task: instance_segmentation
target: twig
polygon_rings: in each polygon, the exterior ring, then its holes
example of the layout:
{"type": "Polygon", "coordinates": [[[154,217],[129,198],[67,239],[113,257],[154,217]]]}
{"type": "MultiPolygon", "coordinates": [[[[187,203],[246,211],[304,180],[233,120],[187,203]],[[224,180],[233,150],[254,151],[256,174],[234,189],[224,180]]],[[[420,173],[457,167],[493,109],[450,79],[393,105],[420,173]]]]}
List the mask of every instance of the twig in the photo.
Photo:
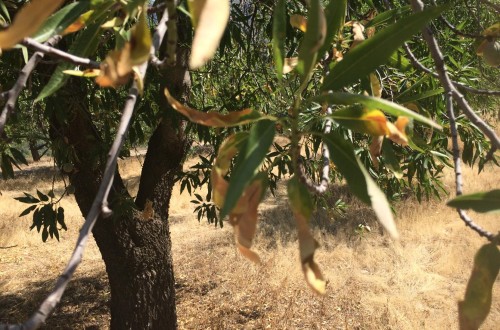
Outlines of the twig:
{"type": "MultiPolygon", "coordinates": [[[[36,329],[41,326],[52,312],[60,300],[64,292],[67,285],[81,261],[90,233],[101,213],[105,214],[109,212],[107,208],[107,198],[115,173],[117,160],[121,147],[123,146],[138,95],[138,89],[135,81],[129,91],[129,94],[125,103],[119,127],[113,143],[108,154],[108,158],[100,187],[94,200],[91,208],[80,231],[76,246],[66,268],[57,281],[54,289],[42,303],[38,309],[25,323],[18,325],[0,325],[0,329],[4,327],[10,329],[36,329]]],[[[166,29],[157,29],[153,39],[153,47],[152,52],[159,48],[166,29]]],[[[149,63],[147,62],[140,66],[139,71],[143,80],[149,63]]],[[[162,19],[159,23],[159,27],[165,25],[168,14],[165,9],[162,19]]]]}
{"type": "MultiPolygon", "coordinates": [[[[31,57],[26,65],[22,69],[16,82],[12,88],[7,92],[3,93],[7,100],[2,111],[0,115],[0,136],[4,129],[8,116],[14,111],[16,103],[20,93],[26,86],[27,81],[32,72],[40,61],[44,56],[44,52],[36,51],[31,57]]],[[[46,43],[46,45],[40,44],[45,47],[50,47],[49,45],[56,44],[61,38],[60,36],[56,36],[49,39],[46,43]]]]}
{"type": "MultiPolygon", "coordinates": [[[[414,68],[429,74],[436,78],[439,78],[439,75],[423,65],[416,57],[409,47],[407,43],[404,43],[403,48],[408,56],[414,68]]],[[[483,95],[498,96],[500,95],[500,91],[496,90],[491,90],[479,89],[473,88],[462,83],[454,81],[451,81],[454,86],[459,89],[465,92],[469,92],[474,94],[483,95]]]]}
{"type": "MultiPolygon", "coordinates": [[[[456,195],[462,195],[462,177],[459,153],[457,132],[456,123],[453,107],[453,98],[472,122],[481,129],[484,134],[490,137],[491,142],[494,147],[500,145],[499,137],[487,125],[482,119],[477,116],[464,98],[455,88],[448,76],[444,63],[444,59],[436,39],[435,39],[431,30],[427,27],[422,30],[423,35],[431,52],[441,83],[445,89],[446,105],[450,122],[450,126],[453,146],[453,154],[455,169],[456,195]]],[[[462,210],[458,209],[459,216],[465,223],[469,227],[475,231],[481,236],[493,241],[495,236],[474,223],[472,219],[462,210]]],[[[411,0],[412,7],[415,12],[419,12],[423,10],[424,6],[420,0],[411,0]]]]}
{"type": "MultiPolygon", "coordinates": [[[[444,64],[444,59],[438,43],[434,36],[432,31],[427,27],[422,30],[423,36],[429,48],[432,57],[436,66],[436,70],[438,74],[438,77],[446,92],[446,93],[451,92],[454,100],[473,124],[477,126],[481,130],[483,134],[487,136],[493,147],[500,148],[500,138],[490,126],[474,112],[472,108],[462,94],[455,87],[448,74],[444,64]]],[[[411,0],[414,11],[419,12],[423,10],[424,6],[420,0],[411,0]]]]}
{"type": "Polygon", "coordinates": [[[94,69],[98,69],[101,65],[97,62],[86,58],[79,57],[58,49],[38,42],[30,38],[26,38],[21,42],[24,46],[32,48],[39,52],[52,56],[77,65],[94,69]]]}
{"type": "MultiPolygon", "coordinates": [[[[323,166],[321,171],[320,182],[321,183],[317,184],[310,179],[305,172],[303,164],[299,161],[297,168],[297,174],[300,181],[312,192],[318,194],[322,194],[326,192],[330,181],[329,175],[330,163],[330,157],[329,150],[324,143],[322,146],[322,156],[323,166]]],[[[332,121],[327,118],[324,129],[324,133],[326,134],[330,133],[332,126],[332,121]]],[[[327,115],[332,115],[332,111],[331,107],[327,107],[326,111],[327,115]]]]}
{"type": "MultiPolygon", "coordinates": [[[[479,34],[474,34],[468,33],[461,31],[458,29],[453,25],[442,15],[440,15],[440,19],[444,22],[446,26],[456,34],[464,37],[471,38],[477,38],[482,36],[479,34]]],[[[436,2],[433,0],[430,2],[435,6],[437,6],[436,2]]]]}
{"type": "MultiPolygon", "coordinates": [[[[452,148],[454,164],[455,179],[456,195],[458,196],[462,195],[463,191],[462,190],[463,184],[461,166],[460,153],[458,143],[458,136],[457,129],[456,120],[453,107],[452,94],[453,93],[449,92],[445,95],[446,101],[446,106],[450,124],[451,137],[452,141],[452,148]]],[[[460,217],[468,227],[477,232],[481,237],[485,237],[491,242],[493,242],[495,238],[495,235],[485,230],[478,225],[469,217],[465,211],[461,209],[456,209],[460,217]]]]}

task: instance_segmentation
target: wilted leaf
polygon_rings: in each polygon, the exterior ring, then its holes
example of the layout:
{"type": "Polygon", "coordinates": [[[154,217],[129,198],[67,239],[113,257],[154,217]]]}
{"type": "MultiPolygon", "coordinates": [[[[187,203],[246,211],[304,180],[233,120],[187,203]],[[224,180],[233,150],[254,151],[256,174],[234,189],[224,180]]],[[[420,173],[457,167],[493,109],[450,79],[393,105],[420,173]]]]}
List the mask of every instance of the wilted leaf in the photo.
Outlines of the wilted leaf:
{"type": "Polygon", "coordinates": [[[6,30],[0,31],[0,49],[8,49],[13,47],[24,38],[30,36],[38,30],[45,21],[64,1],[62,0],[32,0],[32,1],[23,6],[16,15],[11,25],[6,30]]]}
{"type": "Polygon", "coordinates": [[[196,69],[202,66],[213,57],[221,39],[228,21],[230,12],[230,5],[229,0],[189,0],[188,2],[192,20],[195,28],[195,33],[192,46],[189,64],[191,69],[196,69]]]}
{"type": "Polygon", "coordinates": [[[487,192],[483,192],[465,195],[458,196],[451,200],[447,204],[448,206],[463,209],[472,209],[477,212],[495,212],[500,211],[500,189],[492,190],[487,192]]]}
{"type": "Polygon", "coordinates": [[[372,139],[369,149],[369,151],[373,164],[376,169],[378,169],[379,165],[378,157],[381,155],[382,143],[383,145],[384,137],[382,136],[374,136],[372,139]]]}
{"type": "Polygon", "coordinates": [[[164,92],[168,101],[174,109],[188,118],[191,122],[206,126],[215,127],[227,127],[247,124],[253,122],[264,119],[273,119],[273,117],[267,116],[251,109],[246,109],[239,111],[230,112],[229,114],[222,114],[214,111],[205,113],[183,105],[172,96],[166,88],[164,92]]]}
{"type": "Polygon", "coordinates": [[[123,24],[123,19],[119,17],[115,17],[101,25],[101,28],[105,29],[109,29],[120,26],[123,24]]]}
{"type": "Polygon", "coordinates": [[[63,33],[64,35],[76,32],[84,28],[89,20],[93,15],[94,14],[94,10],[90,10],[80,15],[75,21],[74,19],[73,23],[66,28],[63,33]]]}
{"type": "Polygon", "coordinates": [[[323,135],[323,140],[328,147],[332,161],[346,179],[350,189],[360,200],[371,206],[375,212],[380,223],[385,228],[392,238],[396,239],[399,237],[393,217],[391,209],[385,195],[373,180],[356,155],[353,146],[347,141],[336,133],[333,132],[327,135],[323,135]]]}
{"type": "Polygon", "coordinates": [[[380,82],[376,74],[375,73],[371,73],[369,77],[370,79],[370,83],[372,95],[374,97],[381,98],[382,94],[382,87],[380,82]]]}
{"type": "Polygon", "coordinates": [[[151,35],[147,21],[147,11],[145,7],[141,12],[138,20],[131,33],[131,41],[130,39],[131,48],[130,59],[133,66],[140,65],[145,62],[149,59],[152,43],[151,35]]]}
{"type": "Polygon", "coordinates": [[[500,38],[500,22],[498,22],[485,29],[482,33],[482,35],[486,37],[495,38],[500,38]]]}
{"type": "Polygon", "coordinates": [[[296,220],[298,234],[300,255],[303,272],[307,283],[314,291],[320,294],[324,294],[326,289],[326,282],[318,266],[314,260],[314,254],[316,249],[319,245],[315,239],[312,236],[309,229],[308,222],[312,214],[313,208],[312,200],[307,190],[298,180],[295,176],[288,182],[288,195],[290,204],[296,220]]]}
{"type": "Polygon", "coordinates": [[[290,16],[290,24],[291,26],[300,30],[303,32],[306,32],[307,28],[307,19],[303,16],[298,14],[294,14],[290,16]]]}
{"type": "Polygon", "coordinates": [[[500,252],[494,242],[481,247],[475,256],[473,270],[468,282],[464,301],[459,302],[459,322],[461,330],[475,330],[479,328],[489,313],[491,307],[492,295],[492,288],[498,275],[500,268],[500,252]]]}
{"type": "Polygon", "coordinates": [[[351,50],[354,48],[363,41],[365,40],[364,34],[363,33],[365,29],[363,25],[361,23],[357,22],[353,22],[352,26],[353,34],[353,41],[351,45],[350,50],[351,50]]]}
{"type": "Polygon", "coordinates": [[[375,136],[388,135],[390,132],[387,126],[387,119],[382,111],[375,109],[369,109],[358,106],[351,106],[336,111],[327,117],[334,120],[340,124],[352,130],[362,133],[366,133],[375,136]]]}
{"type": "Polygon", "coordinates": [[[298,57],[293,57],[291,58],[285,58],[283,69],[283,74],[286,74],[290,72],[297,66],[298,62],[298,57]]]}
{"type": "Polygon", "coordinates": [[[96,83],[103,87],[111,87],[116,88],[128,82],[130,79],[132,71],[131,50],[131,45],[128,41],[122,49],[110,51],[105,60],[101,63],[100,70],[100,75],[96,79],[96,83]]]}

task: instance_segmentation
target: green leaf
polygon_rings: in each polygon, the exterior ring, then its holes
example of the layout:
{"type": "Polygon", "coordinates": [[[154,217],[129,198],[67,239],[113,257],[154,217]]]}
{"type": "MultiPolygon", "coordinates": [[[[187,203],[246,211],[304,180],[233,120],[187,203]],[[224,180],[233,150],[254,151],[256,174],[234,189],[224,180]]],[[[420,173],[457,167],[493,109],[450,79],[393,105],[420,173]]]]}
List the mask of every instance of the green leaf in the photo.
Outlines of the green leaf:
{"type": "Polygon", "coordinates": [[[33,205],[29,207],[24,210],[19,216],[20,217],[27,215],[37,208],[37,205],[33,205]]]}
{"type": "MultiPolygon", "coordinates": [[[[69,53],[83,57],[87,57],[96,50],[100,40],[99,36],[101,20],[89,26],[84,30],[80,32],[70,48],[69,53]]],[[[48,82],[35,100],[35,103],[53,94],[63,86],[69,78],[69,75],[64,74],[65,69],[66,70],[74,69],[74,65],[70,63],[60,63],[57,67],[48,82]]]]}
{"type": "Polygon", "coordinates": [[[347,0],[331,0],[328,4],[325,9],[325,15],[327,27],[325,42],[322,47],[318,53],[321,57],[331,46],[332,41],[344,25],[346,13],[347,13],[347,0]]]}
{"type": "Polygon", "coordinates": [[[382,156],[384,160],[384,162],[387,168],[391,170],[396,178],[400,179],[403,177],[403,173],[401,170],[400,165],[392,146],[390,141],[388,139],[384,139],[382,146],[382,156]]]}
{"type": "Polygon", "coordinates": [[[22,153],[18,150],[14,148],[9,148],[9,149],[15,160],[24,164],[24,165],[28,165],[28,163],[26,159],[22,153]]]}
{"type": "Polygon", "coordinates": [[[312,215],[314,208],[314,204],[309,192],[305,186],[298,180],[296,176],[293,176],[289,181],[287,186],[288,192],[289,202],[292,209],[294,213],[298,213],[306,219],[310,219],[312,215]]]}
{"type": "Polygon", "coordinates": [[[358,158],[355,154],[353,146],[345,139],[333,131],[331,134],[321,136],[329,149],[331,158],[335,165],[345,178],[353,194],[366,204],[371,205],[380,223],[395,240],[399,237],[390,206],[385,195],[373,180],[358,158]]]}
{"type": "Polygon", "coordinates": [[[446,7],[432,7],[423,11],[401,19],[358,45],[344,56],[343,60],[336,64],[331,71],[325,78],[322,90],[336,90],[355,82],[362,77],[366,76],[379,66],[387,62],[389,58],[402,44],[426,25],[430,20],[439,16],[446,7]]]}
{"type": "Polygon", "coordinates": [[[7,8],[6,7],[3,0],[1,0],[0,3],[0,8],[2,12],[5,16],[6,17],[8,22],[12,21],[11,20],[10,15],[7,8]]]}
{"type": "Polygon", "coordinates": [[[272,42],[275,65],[276,70],[278,78],[281,81],[283,73],[283,69],[285,52],[285,43],[287,22],[286,19],[286,0],[278,0],[273,14],[273,37],[272,42]]]}
{"type": "Polygon", "coordinates": [[[44,42],[53,36],[61,33],[84,13],[89,10],[90,5],[89,1],[79,1],[70,4],[64,7],[57,12],[52,15],[47,20],[42,26],[32,37],[34,39],[39,42],[44,42]]]}
{"type": "Polygon", "coordinates": [[[405,72],[411,68],[412,66],[410,62],[406,57],[401,54],[399,50],[398,50],[391,55],[388,61],[389,65],[398,69],[403,72],[405,72]]]}
{"type": "Polygon", "coordinates": [[[492,190],[488,192],[481,192],[472,194],[464,195],[459,196],[451,200],[447,204],[448,206],[457,208],[462,209],[473,209],[474,211],[483,213],[488,212],[496,212],[500,211],[500,189],[492,190]]]}
{"type": "Polygon", "coordinates": [[[323,9],[320,0],[310,0],[311,3],[308,15],[307,28],[299,49],[298,63],[296,68],[301,77],[301,83],[303,84],[309,80],[317,60],[318,51],[324,43],[326,34],[326,22],[323,9]]]}
{"type": "Polygon", "coordinates": [[[498,275],[500,268],[500,252],[495,243],[490,243],[480,248],[474,259],[474,264],[472,272],[468,282],[464,301],[459,302],[459,324],[461,330],[467,330],[478,329],[489,313],[491,307],[492,295],[492,288],[498,275]]]}
{"type": "Polygon", "coordinates": [[[379,25],[391,22],[407,13],[411,12],[411,5],[407,5],[402,7],[398,8],[391,9],[381,13],[376,16],[369,22],[365,26],[365,28],[375,27],[379,25]]]}
{"type": "Polygon", "coordinates": [[[430,97],[441,94],[444,92],[444,88],[438,88],[433,90],[422,92],[422,93],[406,95],[405,97],[400,97],[396,98],[398,102],[403,103],[413,102],[416,101],[430,97]]]}
{"type": "Polygon", "coordinates": [[[395,116],[403,116],[414,119],[428,125],[438,129],[442,129],[442,127],[431,120],[404,107],[384,99],[359,94],[355,94],[336,92],[326,94],[311,98],[308,102],[316,102],[320,104],[326,102],[332,104],[352,105],[353,104],[359,103],[370,109],[378,109],[395,116]]]}
{"type": "Polygon", "coordinates": [[[275,133],[275,122],[268,120],[264,120],[256,123],[250,130],[248,138],[238,157],[233,171],[231,177],[225,200],[221,212],[221,219],[233,209],[244,190],[253,178],[260,165],[264,159],[273,141],[275,133]]]}

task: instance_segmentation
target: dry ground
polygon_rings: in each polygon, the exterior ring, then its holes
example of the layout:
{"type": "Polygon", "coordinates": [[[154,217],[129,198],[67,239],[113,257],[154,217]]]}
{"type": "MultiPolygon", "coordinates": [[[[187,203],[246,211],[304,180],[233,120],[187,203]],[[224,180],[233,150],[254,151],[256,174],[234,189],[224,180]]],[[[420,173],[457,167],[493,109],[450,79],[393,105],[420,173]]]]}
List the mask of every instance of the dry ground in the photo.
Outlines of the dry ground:
{"type": "MultiPolygon", "coordinates": [[[[259,266],[251,264],[236,253],[230,226],[220,229],[196,220],[187,194],[179,196],[177,188],[171,207],[171,227],[175,268],[179,324],[181,329],[457,329],[457,302],[463,295],[475,251],[485,242],[461,223],[455,212],[436,200],[420,204],[411,199],[396,205],[398,223],[402,238],[397,243],[380,234],[370,210],[354,202],[344,218],[330,219],[320,214],[315,218],[314,233],[322,246],[315,256],[328,280],[328,290],[324,297],[315,296],[306,286],[299,265],[297,244],[291,213],[286,204],[285,192],[281,186],[276,198],[269,197],[261,208],[261,222],[255,246],[264,263],[259,266]],[[360,235],[354,232],[358,224],[366,224],[375,230],[360,235]]],[[[42,243],[39,233],[29,231],[30,219],[18,217],[24,206],[11,198],[24,191],[35,192],[35,186],[44,191],[49,190],[52,184],[50,162],[41,162],[13,180],[0,182],[0,274],[0,322],[21,322],[32,312],[51,288],[71,252],[82,218],[72,198],[64,201],[69,230],[61,234],[61,242],[53,241],[42,243]]],[[[96,245],[92,240],[82,263],[54,315],[50,317],[45,329],[106,329],[109,321],[108,301],[110,297],[103,263],[96,245]]],[[[478,177],[475,170],[465,169],[466,193],[500,187],[499,169],[488,168],[478,177]]],[[[128,181],[130,190],[135,191],[141,162],[133,157],[121,163],[121,170],[128,181]]],[[[492,310],[482,329],[497,329],[500,318],[500,288],[498,280],[495,286],[492,310]]],[[[498,217],[472,214],[477,222],[492,231],[499,231],[498,217]]],[[[448,172],[444,180],[451,190],[452,175],[448,172]]],[[[61,184],[56,184],[56,193],[62,190],[61,184]]]]}

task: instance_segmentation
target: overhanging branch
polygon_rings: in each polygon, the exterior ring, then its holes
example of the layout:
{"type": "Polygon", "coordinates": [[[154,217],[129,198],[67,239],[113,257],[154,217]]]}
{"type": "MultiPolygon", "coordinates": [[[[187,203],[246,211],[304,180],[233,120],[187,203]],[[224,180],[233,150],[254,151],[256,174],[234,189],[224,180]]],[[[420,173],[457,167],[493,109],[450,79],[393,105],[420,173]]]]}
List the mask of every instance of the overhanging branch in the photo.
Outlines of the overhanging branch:
{"type": "MultiPolygon", "coordinates": [[[[80,231],[76,246],[70,259],[65,269],[58,279],[53,290],[42,303],[38,309],[25,323],[18,325],[0,325],[0,329],[4,328],[11,329],[37,329],[44,323],[47,317],[51,314],[61,298],[78,265],[81,263],[83,254],[91,231],[97,220],[101,214],[109,212],[107,208],[107,198],[114,176],[116,168],[117,158],[124,143],[139,92],[135,81],[129,91],[129,94],[125,103],[118,130],[112,145],[108,154],[108,158],[100,187],[94,200],[91,208],[80,231]]],[[[154,53],[159,47],[166,31],[167,30],[161,28],[156,30],[153,40],[153,46],[150,52],[154,53]]],[[[139,67],[141,79],[143,80],[148,66],[148,61],[139,67]]],[[[166,9],[158,26],[164,26],[168,18],[168,13],[166,9]]]]}

